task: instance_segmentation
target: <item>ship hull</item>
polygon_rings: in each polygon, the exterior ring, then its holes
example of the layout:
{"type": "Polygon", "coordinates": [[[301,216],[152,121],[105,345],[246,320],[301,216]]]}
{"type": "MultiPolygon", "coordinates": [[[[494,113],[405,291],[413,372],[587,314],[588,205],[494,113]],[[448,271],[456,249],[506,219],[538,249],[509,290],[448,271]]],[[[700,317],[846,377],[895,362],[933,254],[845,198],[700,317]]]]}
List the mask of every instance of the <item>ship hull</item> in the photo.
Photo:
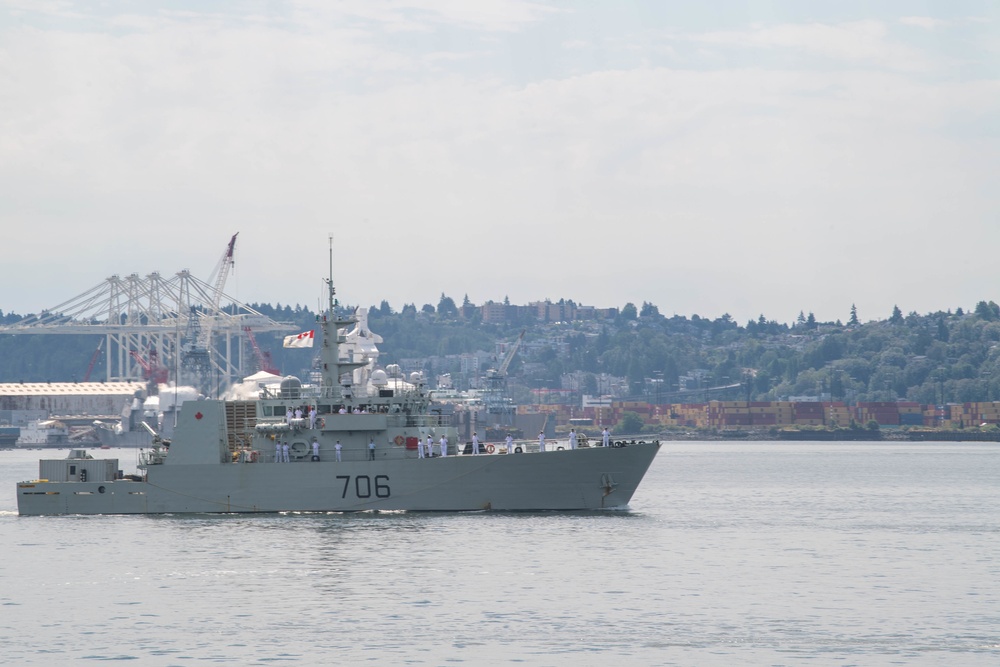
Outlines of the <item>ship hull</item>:
{"type": "Polygon", "coordinates": [[[209,513],[401,511],[453,511],[590,510],[626,507],[660,447],[658,442],[616,447],[505,455],[458,456],[428,459],[409,458],[343,462],[241,463],[217,465],[185,465],[151,466],[144,482],[121,479],[98,482],[26,482],[18,485],[18,512],[23,515],[209,513]]]}

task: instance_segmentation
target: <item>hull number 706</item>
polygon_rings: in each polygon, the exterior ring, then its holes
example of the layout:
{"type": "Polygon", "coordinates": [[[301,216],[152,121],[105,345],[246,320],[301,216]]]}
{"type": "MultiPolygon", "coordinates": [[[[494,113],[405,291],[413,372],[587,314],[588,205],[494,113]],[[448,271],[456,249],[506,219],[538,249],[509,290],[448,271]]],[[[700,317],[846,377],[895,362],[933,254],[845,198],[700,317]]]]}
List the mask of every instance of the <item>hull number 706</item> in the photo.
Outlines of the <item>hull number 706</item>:
{"type": "MultiPolygon", "coordinates": [[[[367,475],[359,475],[353,477],[353,490],[354,494],[357,498],[364,499],[369,498],[373,495],[378,498],[386,498],[390,497],[391,493],[388,483],[389,479],[388,475],[376,475],[373,483],[371,478],[367,475]]],[[[347,498],[349,492],[352,486],[351,481],[353,476],[345,475],[337,475],[336,479],[343,480],[342,498],[347,498]]]]}

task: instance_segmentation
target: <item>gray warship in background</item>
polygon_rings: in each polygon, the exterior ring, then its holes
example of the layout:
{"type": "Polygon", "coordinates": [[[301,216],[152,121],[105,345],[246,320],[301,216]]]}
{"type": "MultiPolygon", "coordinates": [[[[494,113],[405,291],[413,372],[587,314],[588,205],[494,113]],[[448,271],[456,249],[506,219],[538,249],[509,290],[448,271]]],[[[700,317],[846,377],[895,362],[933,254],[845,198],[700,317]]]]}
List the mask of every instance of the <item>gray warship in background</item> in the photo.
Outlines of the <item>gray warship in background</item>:
{"type": "Polygon", "coordinates": [[[198,397],[198,390],[193,387],[162,384],[158,386],[158,394],[149,396],[146,389],[138,390],[122,409],[119,420],[111,423],[96,420],[92,425],[94,434],[102,446],[117,448],[148,448],[153,446],[155,439],[171,440],[178,407],[184,402],[198,397]]]}
{"type": "Polygon", "coordinates": [[[198,513],[248,513],[298,511],[337,512],[372,510],[447,511],[478,510],[583,510],[626,507],[659,449],[659,441],[543,452],[522,443],[514,452],[465,454],[449,416],[433,403],[419,375],[405,380],[374,369],[372,337],[363,327],[355,327],[353,343],[345,329],[359,320],[337,318],[331,247],[328,309],[321,319],[320,384],[308,388],[292,377],[260,390],[254,400],[194,400],[183,403],[170,444],[155,438],[149,450],[141,452],[137,475],[123,475],[116,459],[93,459],[83,450],[71,451],[68,458],[39,461],[39,479],[17,483],[16,496],[20,515],[198,513]],[[434,455],[420,459],[417,443],[432,438],[434,455]],[[316,411],[318,418],[286,416],[297,409],[316,411]],[[288,463],[279,446],[288,443],[288,463]],[[439,447],[445,438],[444,457],[439,447]]]}

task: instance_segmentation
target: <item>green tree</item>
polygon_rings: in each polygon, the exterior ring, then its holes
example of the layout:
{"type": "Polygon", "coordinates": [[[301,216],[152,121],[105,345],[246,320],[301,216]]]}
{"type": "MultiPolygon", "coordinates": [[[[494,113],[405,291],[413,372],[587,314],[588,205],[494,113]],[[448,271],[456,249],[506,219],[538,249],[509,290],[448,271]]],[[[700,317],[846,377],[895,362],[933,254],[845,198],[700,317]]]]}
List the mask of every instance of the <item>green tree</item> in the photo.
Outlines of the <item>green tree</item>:
{"type": "Polygon", "coordinates": [[[991,301],[989,302],[981,301],[977,303],[974,313],[980,318],[987,321],[994,321],[1000,318],[1000,307],[995,302],[991,301]]]}
{"type": "Polygon", "coordinates": [[[937,320],[936,331],[936,339],[943,342],[948,342],[949,338],[949,331],[947,325],[943,316],[939,316],[937,320]]]}
{"type": "Polygon", "coordinates": [[[901,311],[898,306],[899,305],[894,305],[891,317],[889,319],[889,323],[896,325],[903,323],[904,319],[901,311]]]}
{"type": "Polygon", "coordinates": [[[452,318],[457,316],[458,312],[457,308],[453,299],[447,296],[442,292],[437,309],[437,312],[440,317],[452,318]]]}
{"type": "Polygon", "coordinates": [[[850,317],[848,323],[849,326],[858,326],[860,323],[858,319],[856,305],[852,303],[850,311],[850,317]]]}
{"type": "Polygon", "coordinates": [[[637,434],[641,432],[644,425],[642,418],[639,414],[633,411],[624,411],[618,423],[613,430],[615,434],[637,434]]]}

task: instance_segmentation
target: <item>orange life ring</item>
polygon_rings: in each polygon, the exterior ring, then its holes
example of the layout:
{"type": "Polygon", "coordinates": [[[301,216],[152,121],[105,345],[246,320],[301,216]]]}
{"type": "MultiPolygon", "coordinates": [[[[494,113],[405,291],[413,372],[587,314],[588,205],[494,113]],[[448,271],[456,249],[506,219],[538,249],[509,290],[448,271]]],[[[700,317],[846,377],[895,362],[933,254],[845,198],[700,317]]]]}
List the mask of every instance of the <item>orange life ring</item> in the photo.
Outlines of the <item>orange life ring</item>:
{"type": "Polygon", "coordinates": [[[405,441],[403,436],[401,435],[397,435],[394,439],[394,443],[398,446],[399,446],[403,445],[405,441]]]}
{"type": "Polygon", "coordinates": [[[321,417],[316,420],[316,426],[321,429],[325,427],[325,422],[324,418],[321,417]]]}
{"type": "Polygon", "coordinates": [[[486,448],[487,452],[491,454],[495,452],[495,446],[492,444],[487,444],[486,448]]]}

